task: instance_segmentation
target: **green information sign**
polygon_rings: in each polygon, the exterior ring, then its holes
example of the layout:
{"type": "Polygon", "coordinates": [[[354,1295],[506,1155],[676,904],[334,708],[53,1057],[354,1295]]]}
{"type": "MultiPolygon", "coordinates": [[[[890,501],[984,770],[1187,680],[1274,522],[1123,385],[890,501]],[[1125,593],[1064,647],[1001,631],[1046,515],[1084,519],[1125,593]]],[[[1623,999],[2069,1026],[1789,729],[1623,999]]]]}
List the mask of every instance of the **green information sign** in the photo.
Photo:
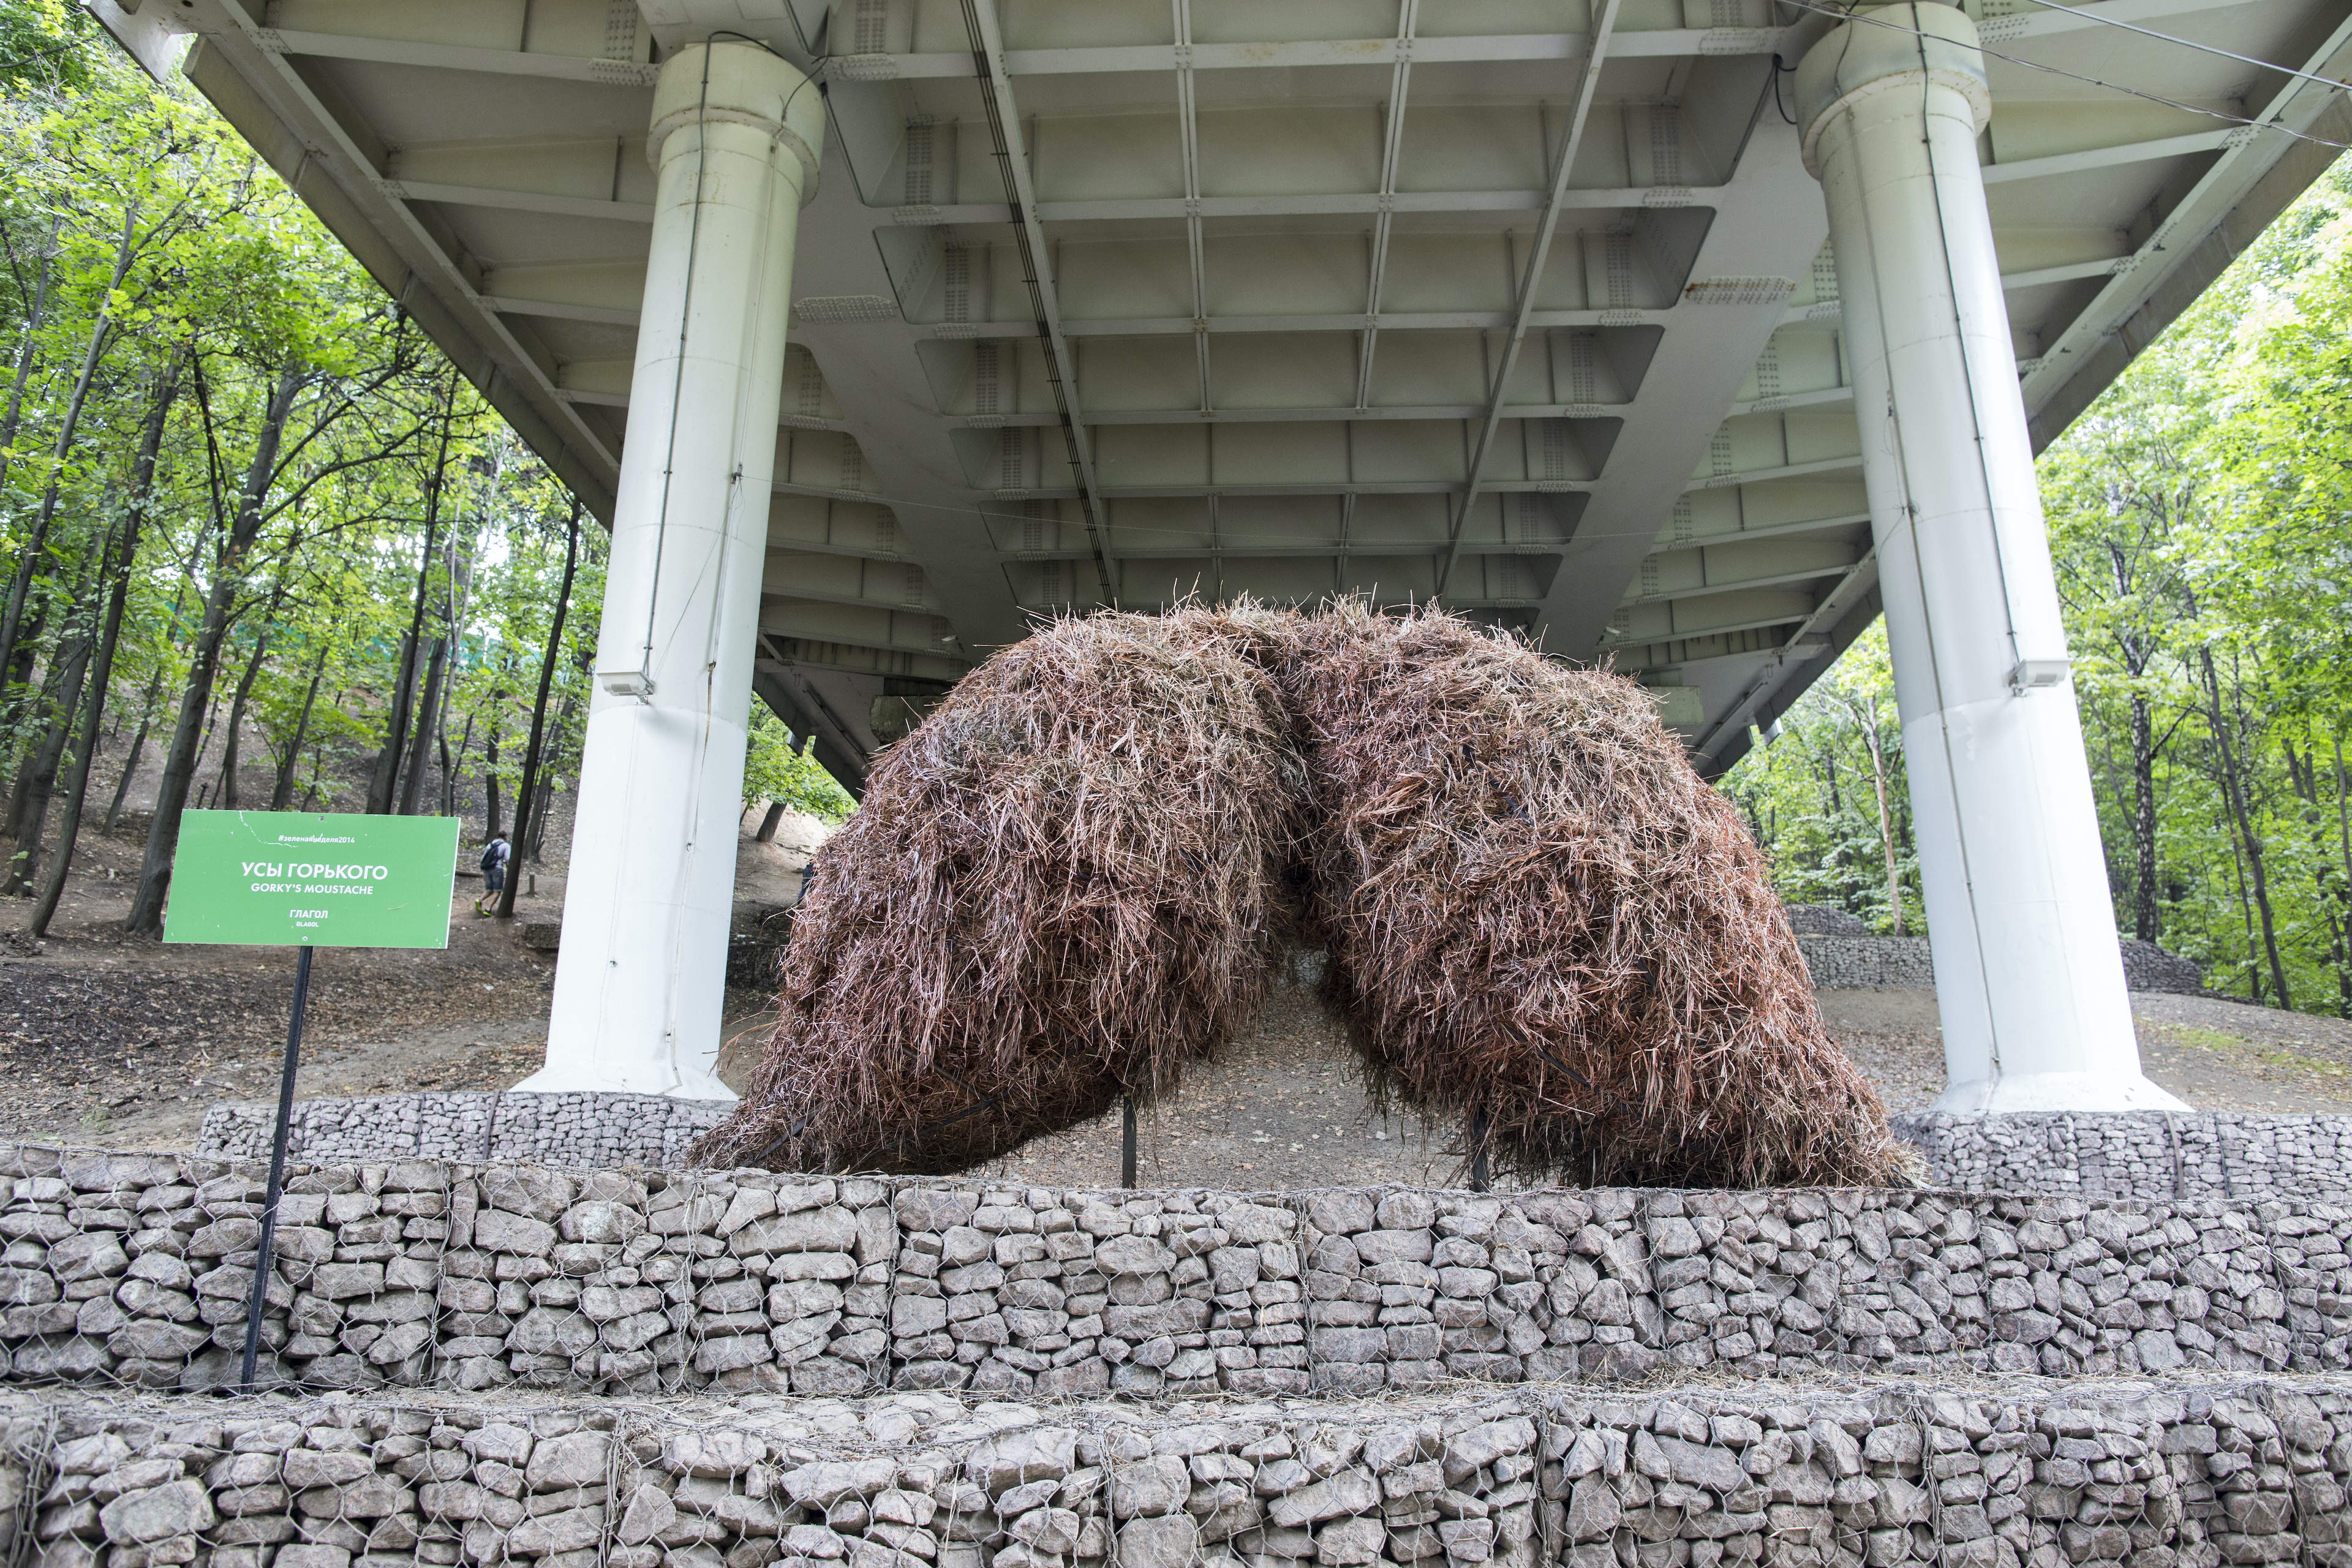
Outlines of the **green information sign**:
{"type": "Polygon", "coordinates": [[[166,942],[333,947],[446,948],[459,823],[455,817],[393,816],[341,814],[190,811],[183,817],[173,869],[164,937],[166,942]]]}

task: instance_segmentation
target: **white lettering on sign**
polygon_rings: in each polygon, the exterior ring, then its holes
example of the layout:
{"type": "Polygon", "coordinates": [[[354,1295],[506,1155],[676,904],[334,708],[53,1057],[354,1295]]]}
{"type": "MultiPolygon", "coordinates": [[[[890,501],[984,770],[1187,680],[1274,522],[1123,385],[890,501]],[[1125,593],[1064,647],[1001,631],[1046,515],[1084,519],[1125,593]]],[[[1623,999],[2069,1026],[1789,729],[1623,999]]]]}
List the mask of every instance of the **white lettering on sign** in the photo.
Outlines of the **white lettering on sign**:
{"type": "Polygon", "coordinates": [[[385,865],[302,863],[242,862],[244,874],[250,878],[273,878],[320,879],[334,880],[383,880],[391,874],[385,865]]]}

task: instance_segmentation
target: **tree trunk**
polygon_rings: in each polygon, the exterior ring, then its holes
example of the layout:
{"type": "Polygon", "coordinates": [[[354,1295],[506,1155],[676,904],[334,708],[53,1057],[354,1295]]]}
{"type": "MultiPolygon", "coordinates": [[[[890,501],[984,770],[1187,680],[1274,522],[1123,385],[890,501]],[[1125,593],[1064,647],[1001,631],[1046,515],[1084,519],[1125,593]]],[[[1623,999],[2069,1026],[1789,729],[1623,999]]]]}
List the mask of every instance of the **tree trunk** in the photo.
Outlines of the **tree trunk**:
{"type": "Polygon", "coordinates": [[[233,523],[215,571],[193,655],[189,679],[175,721],[126,929],[135,934],[160,934],[178,830],[194,773],[200,731],[211,699],[220,653],[244,561],[259,533],[279,447],[303,378],[299,364],[289,363],[279,374],[258,434],[233,523]]]}
{"type": "Polygon", "coordinates": [[[166,368],[142,428],[140,446],[133,466],[120,543],[113,555],[110,590],[89,680],[90,694],[66,793],[58,848],[30,919],[29,929],[36,937],[45,934],[58,905],[77,845],[102,717],[126,608],[129,584],[136,571],[138,546],[162,440],[175,392],[182,356],[175,354],[166,368]]]}
{"type": "Polygon", "coordinates": [[[755,837],[755,841],[763,844],[772,843],[787,808],[782,802],[770,802],[755,837]]]}
{"type": "Polygon", "coordinates": [[[160,690],[161,670],[159,666],[142,700],[140,722],[126,755],[114,794],[101,825],[100,834],[110,833],[115,826],[140,762],[152,724],[153,704],[160,690]]]}
{"type": "Polygon", "coordinates": [[[101,828],[101,833],[110,833],[115,826],[143,752],[143,746],[151,730],[163,678],[163,666],[160,654],[177,647],[186,594],[193,584],[193,564],[208,542],[217,520],[208,520],[190,547],[189,554],[181,564],[180,579],[175,584],[171,610],[166,624],[164,650],[159,650],[159,661],[142,700],[139,723],[101,828]]]}
{"type": "Polygon", "coordinates": [[[269,810],[287,811],[292,800],[295,773],[329,653],[329,645],[322,644],[293,732],[286,746],[276,773],[269,810]]]}
{"type": "MultiPolygon", "coordinates": [[[[582,507],[576,497],[572,503],[567,532],[564,566],[533,702],[531,722],[517,795],[513,864],[496,909],[499,918],[512,918],[520,863],[545,816],[539,775],[541,760],[547,705],[554,669],[561,652],[562,639],[575,572],[582,507]]],[[[532,847],[531,858],[539,858],[532,847]]]]}
{"type": "Polygon", "coordinates": [[[2132,823],[2135,858],[2134,866],[2133,928],[2136,939],[2154,942],[2160,932],[2157,895],[2157,815],[2153,774],[2154,749],[2149,705],[2146,697],[2137,692],[2130,698],[2130,729],[2133,784],[2132,823]]]}
{"type": "Polygon", "coordinates": [[[436,730],[436,710],[440,699],[447,649],[446,637],[436,637],[433,642],[422,698],[417,710],[409,754],[396,806],[397,815],[415,815],[428,758],[428,749],[436,730]]]}
{"type": "Polygon", "coordinates": [[[440,434],[433,466],[426,478],[425,534],[420,558],[410,625],[403,638],[395,679],[387,711],[385,738],[371,778],[365,811],[378,815],[393,813],[414,700],[423,626],[430,600],[430,578],[436,557],[439,506],[452,432],[451,417],[456,383],[454,372],[445,395],[440,434]]]}
{"type": "Polygon", "coordinates": [[[501,805],[497,767],[499,760],[499,733],[495,723],[498,703],[503,700],[504,693],[492,693],[493,727],[485,733],[485,840],[499,837],[501,830],[501,805]]]}
{"type": "Polygon", "coordinates": [[[463,766],[469,750],[474,716],[467,713],[459,743],[453,752],[446,740],[446,704],[439,747],[440,780],[440,816],[456,816],[455,786],[457,773],[463,766]]]}
{"type": "Polygon", "coordinates": [[[266,625],[257,637],[254,652],[235,689],[225,731],[217,804],[218,810],[237,809],[237,775],[241,732],[250,691],[265,662],[269,632],[266,625]]]}
{"type": "MultiPolygon", "coordinates": [[[[31,668],[31,638],[19,645],[26,604],[58,501],[64,463],[71,449],[90,386],[112,331],[113,322],[108,307],[102,305],[95,316],[79,374],[65,407],[52,451],[51,468],[44,497],[26,542],[23,557],[13,574],[5,611],[0,611],[0,670],[11,685],[20,683],[31,668]]],[[[107,295],[110,300],[128,271],[132,254],[136,208],[128,208],[107,295]]]]}
{"type": "Polygon", "coordinates": [[[5,417],[0,417],[0,484],[5,484],[21,420],[24,393],[36,355],[38,331],[45,318],[54,256],[64,219],[61,214],[54,219],[42,252],[42,259],[16,362],[5,417]]]}
{"type": "Polygon", "coordinates": [[[15,897],[29,895],[37,868],[47,812],[68,737],[74,732],[94,637],[89,630],[72,632],[58,651],[60,678],[54,715],[28,772],[14,826],[15,848],[5,882],[0,882],[0,896],[15,897]]]}
{"type": "MultiPolygon", "coordinates": [[[[2337,737],[2333,745],[2340,852],[2338,900],[2340,908],[2340,924],[2347,931],[2347,945],[2352,945],[2352,804],[2347,804],[2347,792],[2352,792],[2352,778],[2347,778],[2341,739],[2337,737]]],[[[2338,950],[2339,1016],[2352,1019],[2352,956],[2338,950]]]]}
{"type": "Polygon", "coordinates": [[[2292,1003],[2278,946],[2274,914],[2269,895],[2263,847],[2254,834],[2237,754],[2231,743],[2227,721],[2221,705],[2217,671],[2209,647],[2198,650],[2209,701],[2209,717],[2221,758],[2224,798],[2244,848],[2247,880],[2260,924],[2263,948],[2279,1008],[2291,1010],[2292,1003]]]}
{"type": "Polygon", "coordinates": [[[4,803],[0,803],[0,834],[14,841],[24,837],[23,813],[33,793],[47,735],[57,731],[56,712],[63,692],[73,640],[69,631],[53,649],[42,673],[41,688],[37,699],[23,691],[14,692],[25,730],[34,731],[33,710],[49,713],[50,723],[39,728],[45,741],[28,745],[20,754],[4,803]]]}
{"type": "Polygon", "coordinates": [[[473,717],[469,712],[460,742],[453,755],[446,730],[463,656],[463,635],[470,575],[470,552],[453,544],[450,553],[447,599],[444,607],[444,632],[447,647],[444,654],[441,688],[431,713],[438,762],[438,816],[456,816],[454,789],[457,771],[469,748],[473,717]]]}

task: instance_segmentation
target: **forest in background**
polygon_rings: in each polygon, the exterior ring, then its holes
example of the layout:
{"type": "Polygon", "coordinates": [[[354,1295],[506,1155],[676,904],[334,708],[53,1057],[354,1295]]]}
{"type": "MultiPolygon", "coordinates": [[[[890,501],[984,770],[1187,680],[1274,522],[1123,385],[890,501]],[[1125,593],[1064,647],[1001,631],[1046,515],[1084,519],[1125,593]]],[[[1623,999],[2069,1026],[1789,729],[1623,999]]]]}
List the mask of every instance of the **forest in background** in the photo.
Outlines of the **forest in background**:
{"type": "MultiPolygon", "coordinates": [[[[136,833],[145,843],[129,926],[158,932],[181,814],[203,807],[473,816],[467,841],[504,830],[535,858],[554,796],[574,786],[604,574],[605,535],[450,363],[185,81],[152,82],[66,0],[0,0],[0,320],[8,325],[0,380],[0,758],[5,787],[0,893],[33,900],[29,930],[40,935],[58,906],[78,832],[136,833]],[[152,810],[127,806],[134,776],[152,797],[152,810]]],[[[756,715],[745,801],[772,798],[836,820],[850,801],[764,710],[756,715]]]]}
{"type": "MultiPolygon", "coordinates": [[[[179,811],[197,805],[472,814],[467,837],[521,831],[575,782],[605,536],[432,345],[189,87],[150,82],[64,0],[0,1],[0,891],[31,900],[37,931],[55,907],[77,830],[135,835],[145,846],[132,924],[156,928],[179,811]],[[153,812],[127,804],[126,782],[161,769],[153,812]]],[[[2352,450],[2352,172],[2340,165],[2301,200],[2042,457],[2041,466],[2119,929],[2201,961],[2212,986],[2274,1005],[2352,1016],[2352,814],[2345,595],[2352,450]]],[[[1883,631],[1860,640],[1723,782],[1766,846],[1784,897],[1840,907],[1888,931],[1923,930],[1900,732],[1883,631]]],[[[837,820],[850,802],[777,721],[756,707],[744,792],[837,820]]]]}
{"type": "MultiPolygon", "coordinates": [[[[2041,457],[2039,468],[2119,931],[2200,960],[2210,987],[2273,1005],[2352,1017],[2352,163],[2340,163],[2293,206],[2041,457]]],[[[1860,639],[1722,782],[1764,844],[1784,898],[1842,908],[1887,932],[1924,932],[1898,718],[1883,626],[1860,639]]]]}

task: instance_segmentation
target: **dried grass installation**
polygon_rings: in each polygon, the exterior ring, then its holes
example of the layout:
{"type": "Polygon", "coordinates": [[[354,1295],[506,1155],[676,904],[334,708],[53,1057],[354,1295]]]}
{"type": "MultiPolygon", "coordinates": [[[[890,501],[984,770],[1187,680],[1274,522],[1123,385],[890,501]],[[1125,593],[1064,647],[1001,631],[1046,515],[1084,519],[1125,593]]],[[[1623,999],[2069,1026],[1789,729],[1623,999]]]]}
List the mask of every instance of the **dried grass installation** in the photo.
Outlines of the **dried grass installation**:
{"type": "Polygon", "coordinates": [[[1380,1092],[1483,1135],[1499,1168],[1583,1184],[1715,1186],[1875,1184],[1906,1179],[1910,1161],[1890,1136],[1879,1098],[1822,1027],[1801,957],[1753,841],[1731,805],[1701,780],[1636,684],[1545,659],[1522,643],[1437,612],[1387,617],[1345,603],[1312,617],[1238,611],[1281,683],[1309,779],[1310,928],[1332,951],[1327,987],[1380,1092]]]}
{"type": "Polygon", "coordinates": [[[1129,1090],[1145,1101],[1174,1086],[1181,1065],[1219,1047],[1255,1014],[1268,977],[1278,921],[1276,878],[1295,856],[1298,783],[1274,683],[1229,635],[1202,621],[1113,614],[1052,624],[971,673],[874,771],[861,808],[829,843],[784,954],[779,1028],[737,1111],[693,1151],[698,1163],[814,1171],[954,1172],[1102,1112],[1129,1090]]]}
{"type": "Polygon", "coordinates": [[[1581,1184],[1713,1186],[1873,1184],[1905,1179],[1909,1167],[1874,1091],[1822,1027],[1801,957],[1757,849],[1731,805],[1700,779],[1635,684],[1547,660],[1523,643],[1439,612],[1389,616],[1347,602],[1313,615],[1249,606],[1061,622],[994,656],[875,770],[863,807],[834,840],[786,953],[780,1027],[737,1113],[694,1151],[698,1162],[812,1170],[955,1171],[1108,1110],[1124,1090],[1148,1100],[1249,1020],[1282,933],[1330,948],[1326,992],[1363,1058],[1375,1094],[1464,1127],[1503,1170],[1581,1184]]]}

